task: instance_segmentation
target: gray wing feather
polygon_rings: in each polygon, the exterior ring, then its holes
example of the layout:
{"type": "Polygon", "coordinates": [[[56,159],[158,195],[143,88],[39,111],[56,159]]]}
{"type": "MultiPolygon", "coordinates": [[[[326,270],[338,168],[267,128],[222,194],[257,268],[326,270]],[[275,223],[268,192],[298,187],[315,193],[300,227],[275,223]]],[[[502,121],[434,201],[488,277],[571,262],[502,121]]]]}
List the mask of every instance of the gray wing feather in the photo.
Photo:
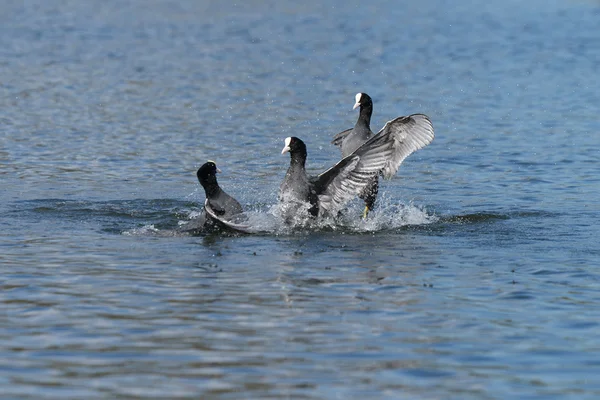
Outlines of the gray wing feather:
{"type": "Polygon", "coordinates": [[[320,214],[330,213],[338,209],[361,192],[370,183],[371,179],[379,174],[387,164],[388,160],[393,156],[393,143],[382,136],[374,136],[350,155],[343,159],[337,164],[317,177],[315,185],[319,199],[320,214]]]}
{"type": "Polygon", "coordinates": [[[219,215],[212,207],[208,199],[206,199],[204,206],[205,211],[207,215],[211,217],[211,218],[222,226],[237,231],[245,233],[253,233],[252,229],[249,225],[238,223],[234,221],[223,218],[223,215],[219,215]]]}
{"type": "MultiPolygon", "coordinates": [[[[429,144],[434,138],[434,132],[432,124],[428,117],[422,114],[414,114],[409,116],[400,117],[388,122],[379,133],[373,136],[352,153],[334,166],[317,177],[314,183],[319,198],[320,214],[338,209],[351,199],[359,194],[370,182],[373,177],[381,173],[388,179],[394,175],[404,159],[415,151],[429,144]]],[[[335,136],[343,139],[350,129],[335,136]]]]}
{"type": "Polygon", "coordinates": [[[342,147],[341,146],[343,141],[353,129],[354,128],[350,128],[339,133],[334,136],[332,141],[330,142],[336,146],[342,147]]]}
{"type": "Polygon", "coordinates": [[[430,120],[426,115],[420,114],[414,114],[409,116],[400,117],[388,122],[376,136],[382,135],[388,137],[392,143],[393,150],[393,155],[387,162],[382,172],[384,179],[391,179],[397,172],[403,160],[415,151],[429,144],[434,138],[434,131],[433,126],[430,120]]]}
{"type": "Polygon", "coordinates": [[[331,212],[347,202],[360,191],[355,186],[361,184],[351,174],[356,168],[360,161],[360,157],[352,155],[341,161],[329,170],[317,177],[317,184],[314,186],[318,189],[319,209],[320,216],[331,212]]]}

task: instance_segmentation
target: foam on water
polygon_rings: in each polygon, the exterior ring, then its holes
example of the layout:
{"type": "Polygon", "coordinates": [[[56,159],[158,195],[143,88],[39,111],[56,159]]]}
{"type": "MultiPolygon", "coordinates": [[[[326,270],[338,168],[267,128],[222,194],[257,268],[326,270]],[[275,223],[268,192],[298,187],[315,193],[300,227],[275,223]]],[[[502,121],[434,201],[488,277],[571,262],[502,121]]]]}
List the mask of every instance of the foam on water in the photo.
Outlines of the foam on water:
{"type": "Polygon", "coordinates": [[[190,235],[179,230],[175,229],[162,229],[158,228],[153,224],[148,224],[137,228],[133,228],[122,232],[122,235],[129,236],[144,236],[167,237],[171,237],[185,236],[190,235]]]}
{"type": "Polygon", "coordinates": [[[408,204],[398,201],[394,201],[387,199],[381,199],[375,209],[370,212],[367,219],[357,218],[362,213],[362,205],[350,208],[345,214],[343,223],[351,230],[357,232],[372,232],[390,230],[396,229],[411,225],[426,225],[437,222],[440,218],[433,213],[427,210],[424,206],[420,206],[409,203],[408,204]]]}
{"type": "Polygon", "coordinates": [[[148,235],[153,235],[162,232],[158,229],[152,224],[148,224],[138,228],[134,228],[129,230],[124,231],[122,234],[127,236],[148,235]]]}

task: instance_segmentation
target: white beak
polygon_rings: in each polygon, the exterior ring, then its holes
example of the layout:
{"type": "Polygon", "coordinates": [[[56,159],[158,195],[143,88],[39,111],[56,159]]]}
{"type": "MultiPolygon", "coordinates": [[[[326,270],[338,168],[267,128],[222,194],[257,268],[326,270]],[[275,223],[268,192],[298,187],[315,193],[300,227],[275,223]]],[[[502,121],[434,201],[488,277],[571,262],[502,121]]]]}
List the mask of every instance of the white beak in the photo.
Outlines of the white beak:
{"type": "Polygon", "coordinates": [[[287,152],[291,151],[290,147],[291,137],[289,137],[285,139],[284,143],[284,147],[281,152],[282,155],[286,153],[287,152]]]}
{"type": "Polygon", "coordinates": [[[355,106],[354,104],[353,110],[354,110],[361,105],[361,103],[362,93],[357,93],[355,97],[355,106]]]}

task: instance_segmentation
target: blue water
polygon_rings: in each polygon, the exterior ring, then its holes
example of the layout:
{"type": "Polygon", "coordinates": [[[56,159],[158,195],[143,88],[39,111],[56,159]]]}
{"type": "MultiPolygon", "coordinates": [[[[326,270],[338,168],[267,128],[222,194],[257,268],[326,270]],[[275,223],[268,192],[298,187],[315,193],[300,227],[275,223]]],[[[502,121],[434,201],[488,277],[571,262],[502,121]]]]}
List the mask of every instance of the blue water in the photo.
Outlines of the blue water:
{"type": "Polygon", "coordinates": [[[598,244],[600,208],[600,30],[600,3],[592,1],[492,1],[482,5],[464,1],[425,0],[416,2],[334,0],[301,2],[98,1],[48,0],[33,2],[6,2],[0,6],[0,250],[0,388],[2,398],[379,399],[417,398],[432,399],[594,399],[600,397],[600,249],[598,244]],[[241,202],[257,223],[273,228],[272,211],[289,159],[279,154],[286,136],[296,135],[308,144],[310,173],[322,172],[340,158],[330,142],[332,135],[355,124],[354,95],[362,90],[374,98],[373,129],[397,116],[420,112],[432,118],[437,136],[432,144],[407,158],[394,180],[383,182],[378,207],[367,222],[360,221],[361,203],[352,202],[339,226],[298,232],[275,228],[259,235],[212,234],[194,237],[178,233],[178,228],[199,214],[204,197],[194,173],[208,158],[217,161],[221,186],[241,202]]]}

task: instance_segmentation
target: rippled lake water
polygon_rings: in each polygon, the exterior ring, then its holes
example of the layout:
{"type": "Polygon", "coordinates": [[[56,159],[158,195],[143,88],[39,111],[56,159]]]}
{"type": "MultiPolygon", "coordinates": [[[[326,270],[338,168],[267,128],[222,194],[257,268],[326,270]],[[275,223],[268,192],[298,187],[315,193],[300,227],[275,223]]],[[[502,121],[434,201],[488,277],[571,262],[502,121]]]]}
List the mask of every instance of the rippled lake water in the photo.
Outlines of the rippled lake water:
{"type": "Polygon", "coordinates": [[[591,399],[600,397],[600,228],[600,124],[598,114],[600,99],[600,3],[593,1],[493,1],[477,5],[467,1],[369,2],[332,0],[303,2],[111,1],[53,0],[2,4],[0,16],[0,186],[2,225],[0,236],[0,383],[2,398],[45,398],[386,399],[409,398],[446,399],[591,399]],[[298,135],[308,144],[310,173],[322,171],[340,158],[330,136],[355,124],[354,95],[361,90],[374,97],[374,129],[396,116],[419,112],[430,116],[437,132],[435,142],[406,159],[396,178],[383,184],[377,209],[368,221],[360,221],[361,204],[352,202],[339,228],[238,236],[224,233],[195,236],[177,234],[177,227],[199,214],[204,197],[194,171],[209,158],[221,167],[220,184],[260,221],[268,219],[290,158],[279,155],[285,136],[298,135]]]}

